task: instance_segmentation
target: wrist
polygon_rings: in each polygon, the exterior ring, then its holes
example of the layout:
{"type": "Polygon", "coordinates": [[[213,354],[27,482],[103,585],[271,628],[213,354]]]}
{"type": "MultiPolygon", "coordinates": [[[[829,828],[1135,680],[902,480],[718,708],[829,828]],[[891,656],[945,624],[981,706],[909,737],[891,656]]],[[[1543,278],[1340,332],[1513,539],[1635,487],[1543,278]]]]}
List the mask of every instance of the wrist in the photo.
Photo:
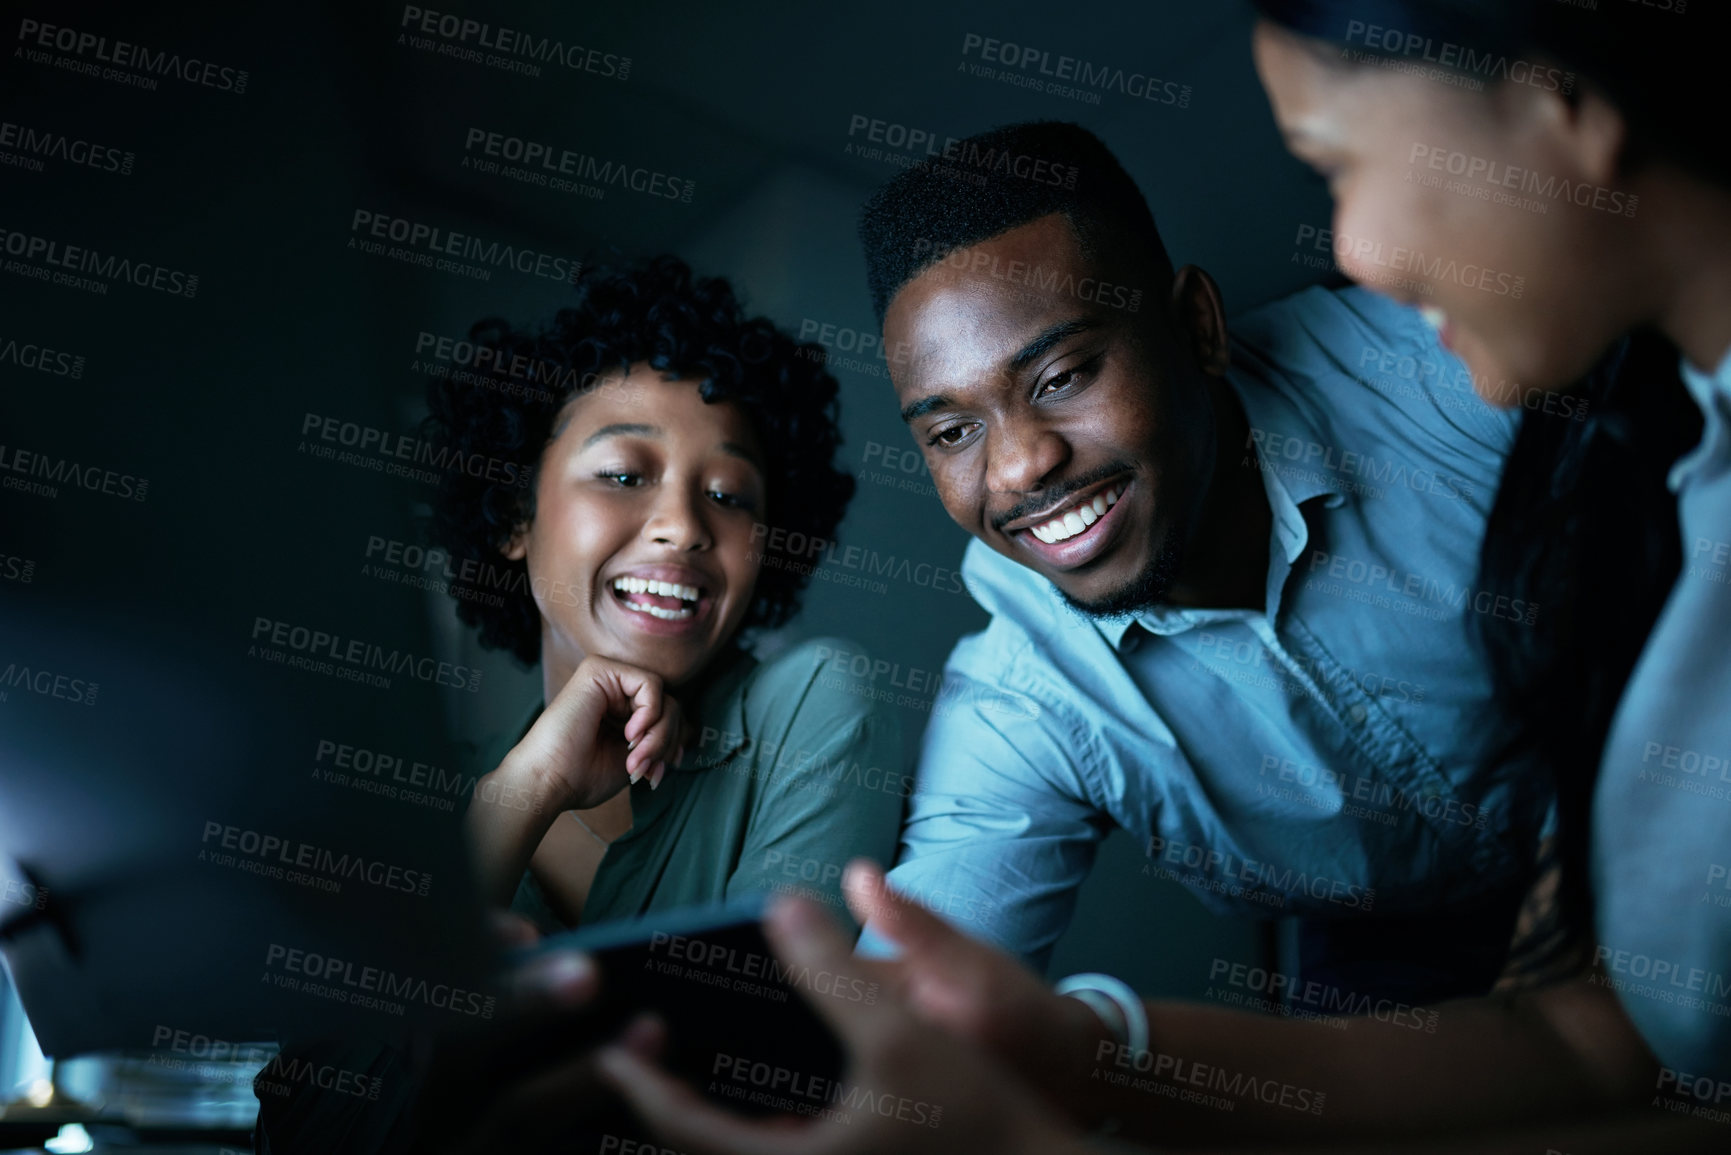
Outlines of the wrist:
{"type": "Polygon", "coordinates": [[[1065,1014],[1071,1024],[1067,1031],[1074,1070],[1068,1084],[1074,1089],[1068,1105],[1073,1119],[1090,1130],[1116,1131],[1123,1103],[1112,1089],[1116,1081],[1101,1077],[1102,1072],[1114,1072],[1124,1065],[1125,1058],[1149,1047],[1149,1024],[1144,1003],[1128,985],[1106,974],[1081,974],[1060,981],[1055,989],[1063,992],[1059,1000],[1074,1007],[1065,1014]]]}
{"type": "Polygon", "coordinates": [[[539,814],[547,809],[560,810],[559,785],[547,759],[520,744],[509,752],[499,766],[477,781],[477,801],[490,802],[508,809],[539,814]]]}
{"type": "Polygon", "coordinates": [[[1093,1077],[1100,1066],[1111,1064],[1111,1049],[1118,1045],[1115,1031],[1088,1003],[1069,995],[1055,995],[1052,1000],[1057,1045],[1049,1053],[1048,1061],[1062,1065],[1051,1085],[1057,1094],[1058,1104],[1073,1123],[1088,1129],[1097,1127],[1108,1112],[1100,1099],[1101,1083],[1093,1077]]]}

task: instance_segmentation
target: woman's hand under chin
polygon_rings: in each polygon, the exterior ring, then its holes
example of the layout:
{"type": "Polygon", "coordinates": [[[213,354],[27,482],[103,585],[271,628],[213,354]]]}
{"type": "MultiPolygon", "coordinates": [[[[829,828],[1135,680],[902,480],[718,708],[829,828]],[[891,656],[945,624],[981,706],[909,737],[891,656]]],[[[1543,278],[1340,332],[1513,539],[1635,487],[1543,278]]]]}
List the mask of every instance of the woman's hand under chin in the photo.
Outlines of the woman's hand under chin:
{"type": "Polygon", "coordinates": [[[501,765],[478,782],[466,819],[486,893],[499,905],[507,904],[536,849],[559,812],[596,807],[643,777],[658,787],[668,763],[682,758],[682,713],[658,675],[612,659],[586,658],[501,765]]]}
{"type": "Polygon", "coordinates": [[[554,812],[595,807],[644,776],[658,787],[668,763],[680,761],[683,719],[680,708],[659,675],[613,659],[592,656],[585,659],[501,765],[500,772],[509,774],[514,785],[532,790],[532,795],[554,812]]]}

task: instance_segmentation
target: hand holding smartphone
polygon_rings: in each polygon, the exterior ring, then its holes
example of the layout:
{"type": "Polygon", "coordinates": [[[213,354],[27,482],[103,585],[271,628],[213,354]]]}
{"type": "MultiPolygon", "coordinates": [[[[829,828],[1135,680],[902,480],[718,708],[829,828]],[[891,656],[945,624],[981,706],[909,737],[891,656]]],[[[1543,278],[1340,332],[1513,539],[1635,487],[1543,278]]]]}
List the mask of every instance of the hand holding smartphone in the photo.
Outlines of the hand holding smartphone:
{"type": "Polygon", "coordinates": [[[755,895],[723,903],[684,909],[551,936],[517,955],[522,961],[552,952],[577,950],[589,955],[600,972],[599,988],[585,1025],[609,1039],[644,1014],[653,1014],[665,1024],[664,1068],[716,1101],[746,1113],[809,1114],[826,1106],[844,1068],[842,1045],[806,1001],[810,994],[865,1003],[876,1002],[878,986],[859,977],[785,964],[773,952],[761,929],[768,896],[755,895]]]}

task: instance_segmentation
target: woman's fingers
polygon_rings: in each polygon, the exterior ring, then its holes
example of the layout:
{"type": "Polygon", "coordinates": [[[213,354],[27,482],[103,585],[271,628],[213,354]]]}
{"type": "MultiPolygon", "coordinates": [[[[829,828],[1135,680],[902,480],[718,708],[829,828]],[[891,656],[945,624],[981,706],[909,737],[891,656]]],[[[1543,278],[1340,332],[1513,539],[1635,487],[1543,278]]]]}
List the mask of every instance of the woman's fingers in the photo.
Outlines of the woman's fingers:
{"type": "Polygon", "coordinates": [[[623,733],[627,746],[625,769],[630,780],[634,783],[648,774],[653,785],[658,784],[668,761],[675,758],[682,726],[682,717],[676,700],[668,694],[659,676],[626,664],[604,659],[590,658],[584,664],[594,666],[596,687],[605,695],[608,714],[625,717],[623,733]]]}
{"type": "Polygon", "coordinates": [[[965,959],[970,960],[988,949],[961,933],[919,902],[896,893],[889,887],[882,868],[868,859],[855,859],[849,863],[843,875],[842,886],[849,910],[862,925],[870,924],[873,930],[902,948],[904,959],[942,960],[955,964],[965,959]]]}
{"type": "Polygon", "coordinates": [[[534,923],[522,915],[510,910],[497,909],[488,912],[488,921],[495,941],[508,949],[521,949],[535,945],[540,940],[540,934],[534,923]]]}
{"type": "Polygon", "coordinates": [[[531,1004],[543,1004],[562,1009],[579,1007],[589,1002],[600,988],[599,970],[587,954],[569,950],[551,951],[523,963],[513,969],[509,976],[509,985],[517,997],[531,1004]]]}
{"type": "Polygon", "coordinates": [[[678,742],[682,726],[682,715],[677,700],[661,691],[652,705],[640,706],[633,715],[632,722],[638,724],[635,743],[627,759],[627,772],[633,783],[647,775],[652,787],[658,786],[669,763],[678,761],[678,742]]]}
{"type": "Polygon", "coordinates": [[[614,1044],[647,1060],[652,1060],[659,1057],[666,1044],[667,1028],[663,1020],[653,1014],[644,1014],[633,1020],[621,1034],[614,1044]]]}
{"type": "MultiPolygon", "coordinates": [[[[1035,1008],[1047,1008],[1057,997],[1019,961],[958,931],[922,904],[890,890],[881,869],[866,859],[850,861],[841,884],[854,917],[901,948],[892,970],[898,993],[918,1015],[976,1042],[1001,1051],[1022,1028],[1033,1029],[1035,1008]]],[[[1019,1053],[1010,1056],[1014,1062],[1028,1057],[1019,1053]]]]}
{"type": "Polygon", "coordinates": [[[843,872],[842,889],[850,912],[861,925],[873,923],[878,931],[903,946],[901,937],[892,931],[891,927],[898,927],[903,914],[910,910],[924,911],[919,905],[897,894],[888,887],[885,872],[878,864],[868,859],[861,858],[850,861],[843,872]]]}
{"type": "MultiPolygon", "coordinates": [[[[777,955],[793,974],[834,974],[838,979],[830,986],[834,993],[858,989],[842,979],[864,978],[879,986],[883,985],[883,963],[853,955],[852,940],[821,905],[801,897],[778,898],[764,918],[765,933],[777,955]]],[[[892,1003],[848,999],[844,996],[832,997],[802,983],[798,992],[855,1053],[864,1039],[875,1029],[884,1029],[899,1012],[892,1003]]]]}
{"type": "Polygon", "coordinates": [[[675,700],[668,696],[663,699],[661,715],[651,726],[640,741],[637,753],[641,754],[643,761],[639,764],[644,773],[649,775],[651,786],[658,787],[669,761],[677,761],[677,744],[681,726],[680,708],[675,700]]]}
{"type": "Polygon", "coordinates": [[[593,659],[605,676],[600,680],[608,695],[609,712],[616,716],[626,715],[623,734],[634,754],[641,747],[645,734],[660,716],[663,708],[663,686],[659,676],[622,663],[593,659]]]}
{"type": "Polygon", "coordinates": [[[585,659],[542,714],[514,754],[555,787],[554,803],[562,808],[619,769],[621,761],[630,783],[646,778],[658,786],[668,765],[678,762],[685,730],[679,705],[658,674],[612,659],[592,656],[585,659]]]}

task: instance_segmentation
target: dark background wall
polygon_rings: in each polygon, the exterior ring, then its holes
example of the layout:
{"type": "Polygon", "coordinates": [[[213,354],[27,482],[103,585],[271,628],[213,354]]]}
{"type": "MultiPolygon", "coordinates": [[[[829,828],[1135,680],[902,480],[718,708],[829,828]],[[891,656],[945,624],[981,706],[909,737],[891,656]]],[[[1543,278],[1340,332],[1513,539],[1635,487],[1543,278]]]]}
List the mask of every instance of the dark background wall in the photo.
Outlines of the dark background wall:
{"type": "MultiPolygon", "coordinates": [[[[293,698],[355,740],[428,753],[497,733],[539,693],[538,680],[471,645],[442,596],[364,568],[379,560],[377,541],[416,543],[430,490],[422,483],[317,456],[304,426],[325,417],[412,436],[424,402],[422,334],[458,338],[481,316],[540,320],[563,300],[557,280],[496,269],[487,281],[423,268],[352,247],[357,211],[388,215],[570,258],[671,251],[739,286],[751,306],[807,339],[827,339],[844,389],[844,465],[860,479],[841,542],[955,569],[966,540],[927,492],[880,362],[856,346],[874,330],[852,223],[868,192],[923,150],[890,144],[918,132],[940,140],[1023,119],[1075,119],[1102,135],[1146,191],[1174,259],[1210,269],[1237,311],[1323,278],[1299,230],[1328,225],[1326,191],[1283,153],[1250,62],[1248,9],[1240,1],[1106,6],[895,2],[789,5],[467,3],[438,10],[595,50],[590,71],[545,62],[530,76],[440,53],[462,44],[421,32],[403,5],[365,4],[171,12],[59,2],[13,9],[0,68],[0,120],[128,155],[124,173],[0,144],[0,247],[0,338],[82,357],[41,369],[0,354],[0,444],[148,481],[143,500],[61,484],[55,494],[0,490],[0,600],[60,615],[193,654],[252,693],[293,698]],[[270,667],[247,653],[257,618],[305,625],[483,668],[476,694],[399,678],[388,691],[270,667]],[[477,170],[465,143],[477,129],[657,171],[691,187],[688,202],[610,186],[599,199],[477,170]],[[93,53],[42,48],[22,30],[27,19],[214,62],[213,84],[158,76],[154,90],[76,71],[93,53]],[[120,255],[198,277],[192,296],[94,276],[100,287],[46,284],[18,235],[120,255]],[[985,38],[1155,79],[1156,100],[1098,87],[1054,94],[969,70],[982,64],[1026,81],[1040,73],[980,60],[985,38]]],[[[1252,928],[1215,921],[1185,894],[1141,875],[1139,848],[1113,837],[1053,970],[1115,970],[1152,992],[1201,993],[1212,957],[1255,958],[1252,928]]],[[[955,639],[985,623],[967,596],[903,582],[875,594],[819,579],[785,638],[847,634],[908,671],[938,671],[955,639]]],[[[925,715],[906,710],[910,755],[925,715]]],[[[0,815],[0,840],[30,842],[0,815]]],[[[28,705],[0,701],[0,725],[28,705]]]]}

